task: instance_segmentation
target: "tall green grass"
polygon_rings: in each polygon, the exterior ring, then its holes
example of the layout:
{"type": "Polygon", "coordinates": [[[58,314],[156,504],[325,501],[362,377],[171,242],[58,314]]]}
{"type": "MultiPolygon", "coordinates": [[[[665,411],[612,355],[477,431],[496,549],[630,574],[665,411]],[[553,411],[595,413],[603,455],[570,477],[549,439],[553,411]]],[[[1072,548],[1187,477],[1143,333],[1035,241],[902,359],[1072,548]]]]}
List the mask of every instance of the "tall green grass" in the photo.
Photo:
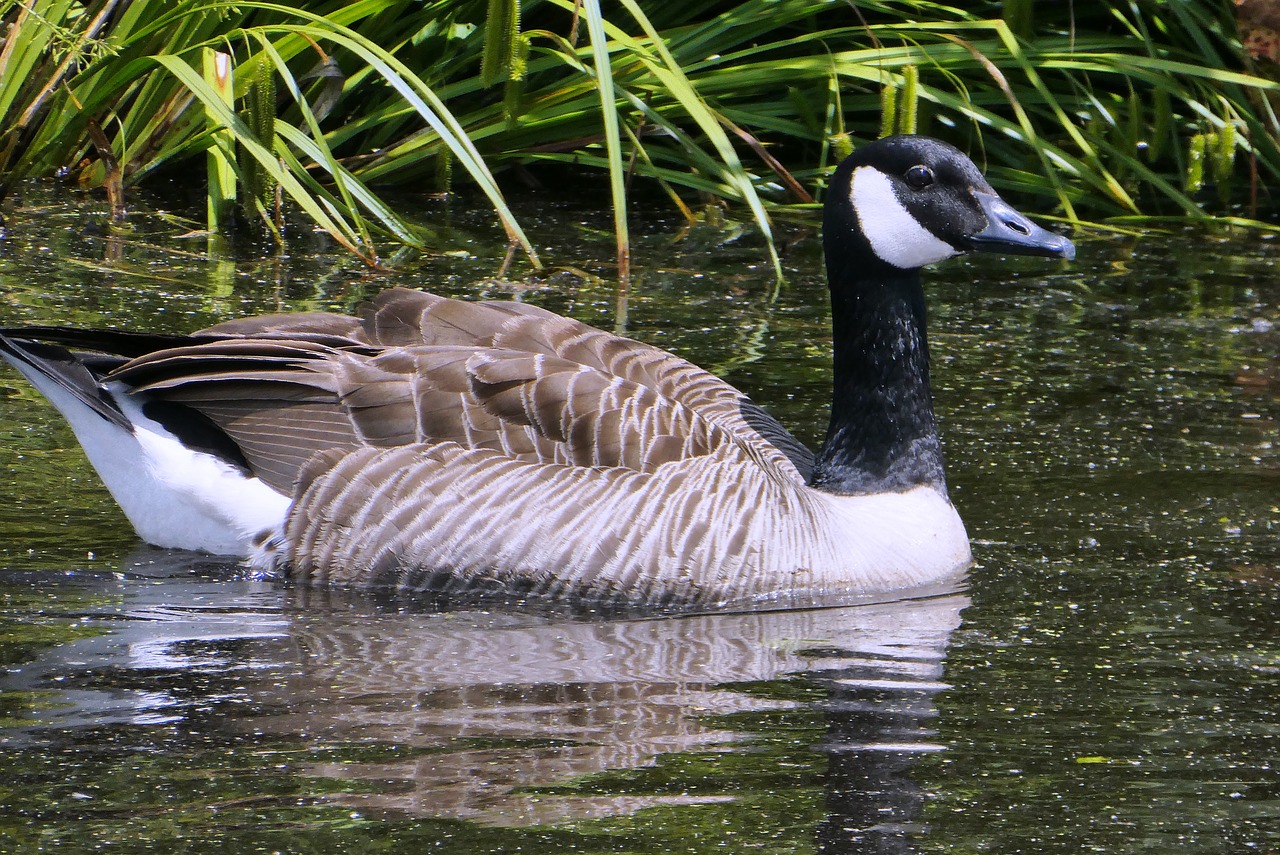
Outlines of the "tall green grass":
{"type": "Polygon", "coordinates": [[[840,153],[888,128],[910,127],[952,140],[984,161],[995,184],[1065,218],[1105,219],[1168,214],[1262,216],[1275,205],[1262,189],[1280,176],[1280,126],[1272,106],[1280,85],[1250,71],[1239,47],[1228,2],[977,3],[963,10],[939,3],[805,0],[641,4],[633,0],[314,1],[295,5],[207,0],[0,0],[0,196],[23,177],[69,174],[87,186],[103,186],[122,213],[131,187],[161,173],[206,176],[210,229],[248,222],[275,234],[300,219],[313,222],[372,265],[384,243],[423,246],[429,241],[384,201],[384,188],[435,193],[467,186],[486,197],[513,245],[538,262],[495,177],[513,167],[560,182],[567,174],[601,182],[612,193],[622,279],[629,255],[628,198],[635,180],[651,181],[690,219],[716,199],[738,204],[768,240],[772,215],[811,201],[840,153]]]}

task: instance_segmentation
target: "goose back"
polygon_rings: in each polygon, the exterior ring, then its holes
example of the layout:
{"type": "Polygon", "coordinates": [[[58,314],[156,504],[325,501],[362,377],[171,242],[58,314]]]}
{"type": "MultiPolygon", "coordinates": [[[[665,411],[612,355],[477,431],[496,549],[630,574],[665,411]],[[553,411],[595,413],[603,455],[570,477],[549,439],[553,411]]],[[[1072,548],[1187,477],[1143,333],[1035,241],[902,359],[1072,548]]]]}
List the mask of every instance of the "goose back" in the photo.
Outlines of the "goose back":
{"type": "Polygon", "coordinates": [[[733,443],[775,478],[803,484],[813,463],[810,452],[769,415],[731,385],[671,353],[523,304],[504,302],[470,303],[399,288],[379,294],[360,319],[321,314],[265,316],[222,324],[198,333],[185,346],[158,350],[131,360],[110,376],[140,392],[191,406],[214,420],[236,440],[270,484],[289,489],[300,467],[319,449],[394,446],[451,441],[468,448],[490,448],[521,460],[650,471],[664,464],[704,455],[720,444],[733,443]]]}

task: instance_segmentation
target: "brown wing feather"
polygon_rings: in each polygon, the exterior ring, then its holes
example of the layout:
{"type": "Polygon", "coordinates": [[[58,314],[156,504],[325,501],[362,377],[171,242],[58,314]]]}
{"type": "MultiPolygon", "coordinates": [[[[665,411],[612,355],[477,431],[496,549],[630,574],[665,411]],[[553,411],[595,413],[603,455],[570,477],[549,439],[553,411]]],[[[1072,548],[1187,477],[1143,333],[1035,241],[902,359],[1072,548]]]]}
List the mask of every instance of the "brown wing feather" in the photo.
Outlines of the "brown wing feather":
{"type": "Polygon", "coordinates": [[[515,459],[650,471],[664,464],[710,454],[723,443],[733,443],[780,481],[802,482],[807,459],[778,441],[791,436],[728,384],[672,354],[518,303],[467,303],[396,288],[378,297],[359,321],[315,313],[301,316],[295,327],[286,315],[218,325],[188,346],[158,351],[124,364],[113,376],[158,396],[187,403],[213,419],[242,446],[251,464],[273,485],[289,490],[305,461],[321,450],[457,442],[461,447],[495,450],[515,459]]]}
{"type": "Polygon", "coordinates": [[[353,342],[367,342],[359,319],[333,313],[305,312],[301,313],[280,313],[248,317],[226,321],[197,333],[197,337],[225,338],[286,337],[306,336],[316,341],[327,340],[335,346],[353,342]]]}
{"type": "Polygon", "coordinates": [[[626,380],[688,408],[722,429],[733,441],[743,444],[752,458],[786,479],[808,480],[813,455],[774,418],[731,385],[683,359],[658,348],[606,332],[527,304],[508,302],[466,303],[406,289],[394,289],[380,294],[365,314],[365,333],[371,341],[381,344],[459,344],[556,356],[626,380]]]}
{"type": "Polygon", "coordinates": [[[494,349],[475,353],[466,364],[473,381],[472,392],[485,409],[505,422],[527,425],[540,435],[565,446],[568,460],[577,464],[649,471],[668,462],[709,454],[717,443],[729,440],[721,431],[676,401],[667,400],[649,388],[572,361],[538,354],[494,349]]]}
{"type": "Polygon", "coordinates": [[[513,316],[534,316],[546,319],[558,319],[559,315],[525,304],[510,302],[471,302],[455,300],[424,292],[395,288],[381,293],[361,310],[363,337],[369,342],[386,347],[428,345],[453,345],[477,347],[491,347],[495,336],[513,316]]]}
{"type": "Polygon", "coordinates": [[[268,402],[265,406],[251,399],[234,399],[234,386],[219,387],[228,397],[222,400],[202,398],[196,407],[229,434],[239,447],[255,473],[270,485],[285,493],[291,493],[299,469],[320,449],[355,449],[362,445],[349,420],[329,403],[290,403],[279,400],[268,402]]]}
{"type": "MultiPolygon", "coordinates": [[[[109,376],[157,397],[188,405],[204,414],[228,434],[239,447],[255,474],[282,492],[291,492],[299,468],[320,448],[354,449],[362,444],[350,420],[336,404],[332,378],[324,368],[328,359],[341,352],[324,343],[295,339],[233,338],[156,351],[124,364],[109,376]]],[[[327,341],[328,333],[319,334],[327,341]]]]}
{"type": "Polygon", "coordinates": [[[543,436],[526,424],[507,420],[485,407],[474,391],[467,363],[476,353],[475,347],[451,346],[402,347],[370,359],[344,359],[330,363],[335,391],[342,408],[366,444],[383,447],[399,445],[453,441],[465,447],[493,449],[521,459],[548,461],[565,459],[553,438],[543,436]]]}

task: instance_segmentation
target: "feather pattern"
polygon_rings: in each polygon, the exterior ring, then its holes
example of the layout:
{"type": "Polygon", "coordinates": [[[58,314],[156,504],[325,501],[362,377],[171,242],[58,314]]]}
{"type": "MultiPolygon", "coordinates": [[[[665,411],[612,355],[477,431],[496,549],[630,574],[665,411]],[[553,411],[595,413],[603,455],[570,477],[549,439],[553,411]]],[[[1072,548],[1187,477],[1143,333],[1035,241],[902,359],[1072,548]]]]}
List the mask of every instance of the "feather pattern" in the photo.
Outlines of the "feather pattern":
{"type": "Polygon", "coordinates": [[[784,592],[790,595],[877,591],[928,582],[933,560],[944,553],[955,568],[967,562],[967,546],[957,552],[953,539],[963,526],[904,539],[894,533],[950,506],[936,491],[892,497],[888,507],[870,497],[836,497],[777,481],[732,443],[722,443],[711,454],[646,471],[541,463],[447,443],[319,454],[301,473],[292,514],[283,533],[283,557],[296,572],[321,582],[391,585],[404,589],[495,588],[536,594],[696,602],[758,600],[784,592]],[[815,529],[839,535],[818,540],[810,536],[815,529]]]}
{"type": "MultiPolygon", "coordinates": [[[[160,350],[133,360],[111,375],[143,392],[196,407],[240,441],[267,448],[267,453],[295,461],[294,474],[305,460],[306,435],[315,435],[312,451],[331,445],[381,447],[452,440],[465,447],[495,449],[518,459],[649,471],[664,463],[706,455],[719,444],[733,443],[774,478],[802,485],[812,456],[779,424],[730,385],[673,354],[532,307],[511,303],[468,303],[396,288],[379,296],[356,331],[344,316],[305,315],[302,329],[289,329],[286,316],[275,316],[265,333],[255,328],[242,336],[236,321],[199,333],[188,346],[160,350]]],[[[273,483],[291,474],[273,469],[273,483]]]]}
{"type": "MultiPolygon", "coordinates": [[[[394,288],[366,307],[358,327],[341,315],[306,314],[294,328],[286,315],[226,323],[199,333],[185,345],[147,353],[118,368],[110,377],[147,395],[193,407],[228,433],[261,479],[295,498],[284,526],[263,543],[254,559],[261,564],[282,563],[304,578],[350,584],[392,583],[406,587],[498,585],[606,596],[743,597],[795,584],[760,572],[762,546],[803,542],[803,528],[822,524],[820,503],[804,497],[811,455],[779,424],[732,386],[673,354],[519,303],[470,303],[394,288]]],[[[788,548],[777,552],[777,566],[840,568],[845,563],[829,551],[802,558],[788,548]]]]}

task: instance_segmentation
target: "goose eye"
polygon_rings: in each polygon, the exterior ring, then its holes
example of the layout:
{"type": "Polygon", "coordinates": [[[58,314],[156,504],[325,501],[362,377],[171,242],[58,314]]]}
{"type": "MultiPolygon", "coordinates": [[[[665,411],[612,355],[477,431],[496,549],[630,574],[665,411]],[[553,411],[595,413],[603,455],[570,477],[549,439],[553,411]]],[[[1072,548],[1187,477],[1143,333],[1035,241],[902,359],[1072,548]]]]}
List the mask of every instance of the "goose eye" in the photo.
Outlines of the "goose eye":
{"type": "Polygon", "coordinates": [[[935,181],[935,176],[932,169],[923,165],[915,165],[907,170],[905,174],[905,180],[908,186],[915,190],[921,190],[932,185],[935,181]]]}

